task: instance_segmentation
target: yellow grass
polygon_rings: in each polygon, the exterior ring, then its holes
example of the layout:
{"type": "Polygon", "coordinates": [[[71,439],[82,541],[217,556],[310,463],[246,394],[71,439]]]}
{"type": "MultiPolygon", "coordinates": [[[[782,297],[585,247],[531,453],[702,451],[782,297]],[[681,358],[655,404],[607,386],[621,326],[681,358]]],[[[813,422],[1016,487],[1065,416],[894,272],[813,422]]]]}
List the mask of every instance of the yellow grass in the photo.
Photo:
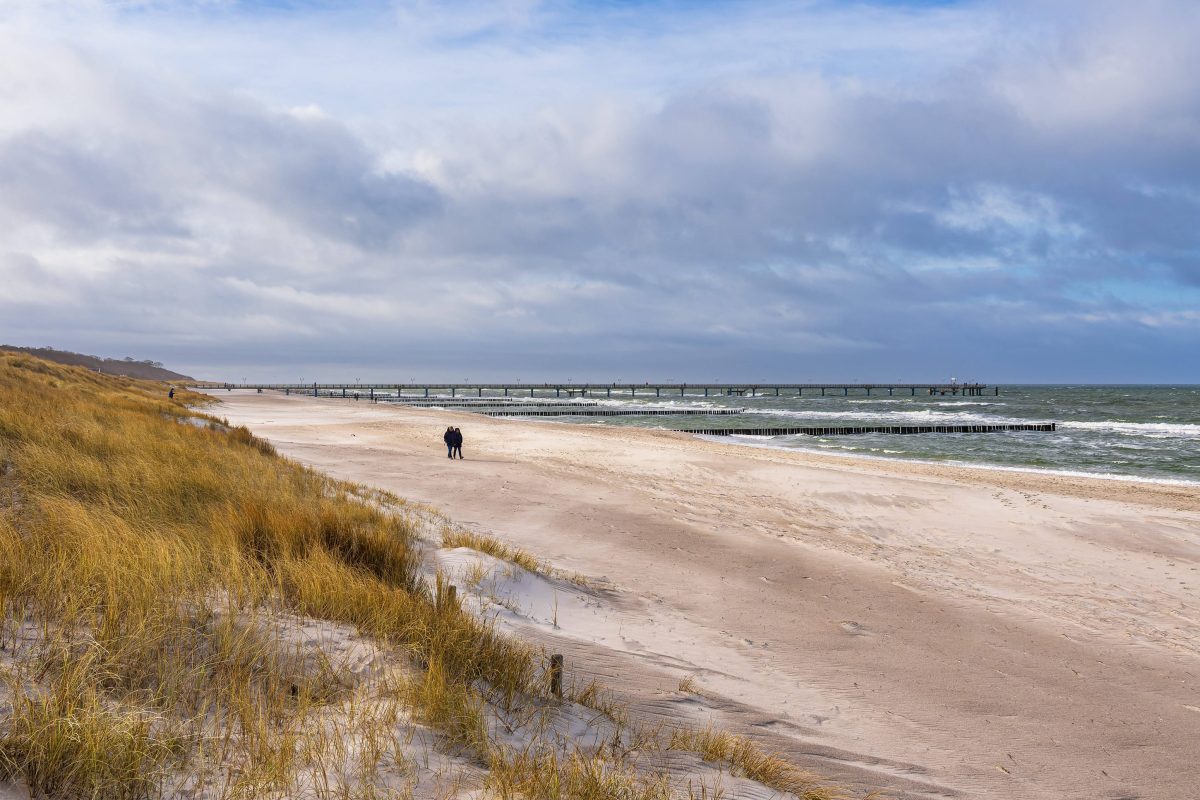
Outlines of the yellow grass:
{"type": "Polygon", "coordinates": [[[363,500],[361,491],[276,457],[272,448],[239,427],[188,424],[186,403],[202,399],[181,391],[171,403],[157,386],[53,365],[26,356],[2,355],[0,359],[0,606],[13,655],[4,671],[15,711],[0,736],[0,773],[67,794],[106,797],[148,797],[164,770],[183,768],[191,755],[178,742],[220,742],[222,759],[238,764],[239,774],[269,774],[276,785],[290,766],[279,747],[265,745],[285,734],[290,719],[337,696],[287,673],[276,643],[252,624],[256,614],[284,611],[350,623],[373,637],[402,646],[449,685],[486,685],[502,701],[537,689],[533,649],[499,636],[491,626],[469,615],[440,613],[416,571],[420,557],[411,520],[363,500]]]}
{"type": "Polygon", "coordinates": [[[710,728],[699,729],[682,727],[672,732],[667,748],[695,752],[707,761],[723,762],[737,768],[744,776],[780,791],[796,795],[804,800],[829,800],[837,795],[833,790],[819,786],[814,776],[799,769],[781,757],[761,750],[752,740],[710,728]]]}
{"type": "Polygon", "coordinates": [[[550,574],[550,567],[527,552],[487,535],[474,532],[452,525],[444,525],[442,532],[442,543],[444,547],[451,548],[463,547],[472,549],[515,564],[530,572],[544,574],[550,574]]]}

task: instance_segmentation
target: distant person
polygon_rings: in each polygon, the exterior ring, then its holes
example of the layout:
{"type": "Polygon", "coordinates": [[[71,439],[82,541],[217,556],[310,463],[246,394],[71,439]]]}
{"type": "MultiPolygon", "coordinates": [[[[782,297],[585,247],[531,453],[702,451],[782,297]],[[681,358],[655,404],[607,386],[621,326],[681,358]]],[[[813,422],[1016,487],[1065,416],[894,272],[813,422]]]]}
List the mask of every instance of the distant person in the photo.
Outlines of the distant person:
{"type": "Polygon", "coordinates": [[[452,458],[455,454],[459,459],[463,459],[462,451],[463,435],[459,429],[456,426],[453,430],[453,439],[452,458]]]}
{"type": "Polygon", "coordinates": [[[169,388],[168,397],[169,399],[173,399],[175,392],[174,386],[169,388]]]}
{"type": "Polygon", "coordinates": [[[444,434],[443,439],[448,449],[448,458],[454,458],[454,428],[448,426],[444,434]]]}

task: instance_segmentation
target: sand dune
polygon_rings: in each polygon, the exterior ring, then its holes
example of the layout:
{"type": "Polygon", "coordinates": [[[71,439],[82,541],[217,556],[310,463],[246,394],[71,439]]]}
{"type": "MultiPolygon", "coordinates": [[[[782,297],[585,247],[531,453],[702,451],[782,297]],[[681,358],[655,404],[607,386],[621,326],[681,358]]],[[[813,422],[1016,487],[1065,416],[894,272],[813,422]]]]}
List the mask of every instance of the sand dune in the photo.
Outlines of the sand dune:
{"type": "MultiPolygon", "coordinates": [[[[893,797],[1194,798],[1200,774],[1195,754],[1200,732],[1200,500],[1191,488],[845,459],[703,442],[685,435],[631,429],[493,420],[458,413],[376,406],[369,403],[221,392],[215,412],[271,440],[283,453],[339,477],[362,481],[438,506],[458,522],[530,550],[559,567],[589,577],[588,587],[495,568],[477,588],[479,607],[506,608],[501,622],[565,652],[572,677],[598,674],[649,718],[715,722],[756,736],[853,790],[885,789],[893,797]],[[440,436],[447,423],[464,428],[466,461],[448,461],[440,436]],[[680,691],[679,681],[694,675],[694,690],[680,691]]],[[[477,554],[448,550],[447,568],[466,572],[477,554]]]]}

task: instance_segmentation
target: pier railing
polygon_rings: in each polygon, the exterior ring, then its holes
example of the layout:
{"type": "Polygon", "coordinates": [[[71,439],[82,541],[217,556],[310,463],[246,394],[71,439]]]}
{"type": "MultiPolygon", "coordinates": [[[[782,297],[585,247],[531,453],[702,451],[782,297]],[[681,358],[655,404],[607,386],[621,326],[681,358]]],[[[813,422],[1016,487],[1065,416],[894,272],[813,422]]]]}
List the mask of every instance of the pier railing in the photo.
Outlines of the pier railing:
{"type": "Polygon", "coordinates": [[[753,397],[790,396],[910,395],[981,396],[990,391],[998,396],[1000,388],[981,383],[632,383],[413,383],[248,383],[192,382],[189,386],[203,389],[279,391],[315,395],[331,392],[344,396],[358,395],[372,397],[377,393],[398,397],[427,398],[443,392],[455,398],[460,395],[484,397],[486,392],[496,396],[534,396],[553,392],[556,397],[608,397],[685,396],[689,395],[753,397]]]}

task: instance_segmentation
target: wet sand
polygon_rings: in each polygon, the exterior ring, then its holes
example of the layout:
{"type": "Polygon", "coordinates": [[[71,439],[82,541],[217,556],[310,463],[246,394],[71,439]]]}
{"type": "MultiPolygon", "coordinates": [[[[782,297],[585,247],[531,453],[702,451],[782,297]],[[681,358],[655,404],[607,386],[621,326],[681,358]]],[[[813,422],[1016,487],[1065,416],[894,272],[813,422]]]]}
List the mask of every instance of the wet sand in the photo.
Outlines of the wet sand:
{"type": "Polygon", "coordinates": [[[649,714],[705,719],[758,735],[814,770],[858,792],[877,787],[893,797],[1196,798],[1200,771],[1200,493],[1184,487],[841,458],[705,442],[686,435],[633,429],[487,419],[468,414],[392,407],[361,402],[221,392],[213,412],[272,441],[282,453],[332,475],[371,484],[438,507],[456,521],[527,549],[560,568],[587,576],[595,588],[589,612],[556,627],[529,621],[529,634],[557,644],[649,714]],[[464,461],[448,461],[440,435],[450,423],[465,431],[464,461]],[[691,674],[699,692],[682,699],[668,689],[691,674]]]}

